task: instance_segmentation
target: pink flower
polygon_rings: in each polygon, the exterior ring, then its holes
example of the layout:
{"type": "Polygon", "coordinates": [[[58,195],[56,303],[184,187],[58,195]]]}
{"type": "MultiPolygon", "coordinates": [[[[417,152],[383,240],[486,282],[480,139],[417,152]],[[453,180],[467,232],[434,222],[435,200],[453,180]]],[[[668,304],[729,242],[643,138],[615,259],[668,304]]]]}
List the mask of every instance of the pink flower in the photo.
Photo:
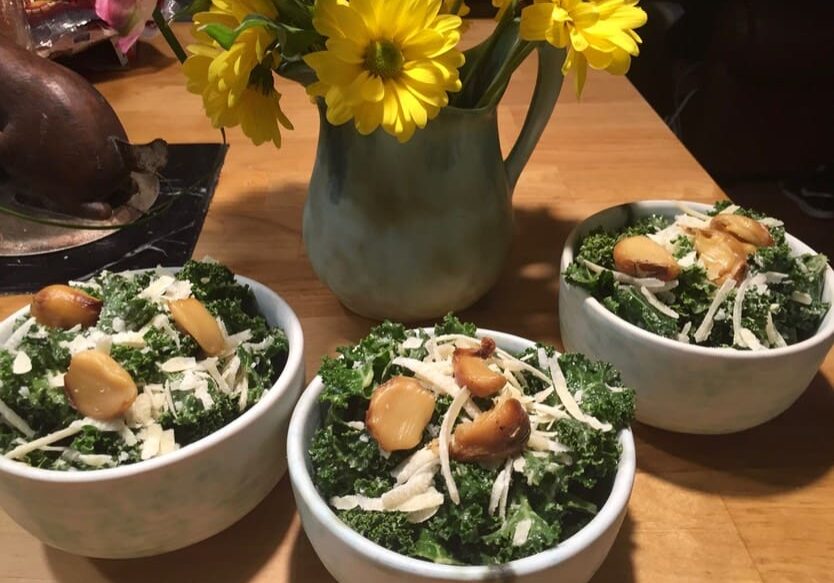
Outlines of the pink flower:
{"type": "Polygon", "coordinates": [[[152,15],[157,3],[157,0],[96,0],[95,5],[96,14],[119,34],[120,38],[117,42],[118,48],[123,52],[127,52],[135,43],[144,30],[148,21],[152,19],[152,15]]]}

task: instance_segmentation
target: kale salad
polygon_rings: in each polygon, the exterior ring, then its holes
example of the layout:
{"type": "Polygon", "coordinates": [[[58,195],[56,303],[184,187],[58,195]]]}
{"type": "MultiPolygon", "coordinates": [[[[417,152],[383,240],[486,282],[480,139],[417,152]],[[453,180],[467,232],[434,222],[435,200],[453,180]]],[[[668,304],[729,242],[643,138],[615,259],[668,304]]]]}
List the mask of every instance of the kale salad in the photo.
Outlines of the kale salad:
{"type": "Polygon", "coordinates": [[[214,261],[190,261],[175,275],[154,271],[121,274],[104,272],[90,281],[45,287],[34,296],[29,312],[18,319],[6,341],[0,344],[0,452],[7,458],[39,468],[72,471],[117,467],[161,456],[215,432],[251,408],[275,382],[287,360],[288,344],[284,331],[269,326],[259,311],[250,287],[237,283],[230,269],[214,261]]]}
{"type": "Polygon", "coordinates": [[[591,361],[579,354],[557,354],[551,346],[537,345],[516,355],[498,348],[491,338],[476,338],[476,327],[449,316],[429,334],[388,322],[379,325],[357,345],[341,348],[339,357],[324,359],[320,374],[324,387],[320,396],[322,423],[309,444],[314,481],[321,495],[345,524],[375,543],[401,554],[442,564],[501,564],[552,548],[584,527],[598,512],[610,494],[621,454],[618,434],[634,417],[634,396],[610,365],[591,361]]]}
{"type": "Polygon", "coordinates": [[[634,325],[661,336],[707,347],[730,347],[742,350],[762,350],[795,344],[814,335],[830,307],[822,298],[828,259],[822,254],[793,254],[787,242],[782,222],[722,200],[705,214],[682,205],[680,214],[671,219],[656,215],[643,218],[617,231],[594,230],[581,240],[574,259],[565,272],[567,283],[584,288],[610,311],[634,325]]]}

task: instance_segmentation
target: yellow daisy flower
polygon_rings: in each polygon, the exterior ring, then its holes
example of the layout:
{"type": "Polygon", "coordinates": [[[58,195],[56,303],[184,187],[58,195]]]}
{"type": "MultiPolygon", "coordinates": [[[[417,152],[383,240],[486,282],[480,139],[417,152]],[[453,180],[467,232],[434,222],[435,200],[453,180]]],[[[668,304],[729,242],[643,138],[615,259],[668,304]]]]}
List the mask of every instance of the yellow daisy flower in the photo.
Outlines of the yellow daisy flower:
{"type": "Polygon", "coordinates": [[[310,95],[324,97],[329,122],[337,126],[353,119],[357,130],[363,134],[370,134],[380,126],[403,143],[411,138],[417,127],[422,128],[448,104],[448,93],[461,90],[458,70],[464,61],[463,54],[456,49],[460,36],[461,19],[457,15],[440,15],[441,0],[349,0],[317,0],[313,21],[315,29],[326,38],[326,50],[305,55],[304,60],[316,72],[319,81],[308,88],[310,95]]]}
{"type": "Polygon", "coordinates": [[[201,29],[209,23],[218,23],[234,30],[247,15],[255,13],[274,18],[277,14],[272,3],[261,0],[213,0],[210,11],[195,15],[192,33],[197,42],[187,48],[191,54],[182,67],[188,80],[187,87],[189,91],[202,96],[205,110],[215,128],[240,126],[243,132],[257,145],[271,140],[277,148],[282,144],[279,125],[292,130],[292,126],[280,108],[280,94],[275,90],[272,69],[281,57],[268,49],[275,39],[272,33],[261,27],[252,27],[242,32],[227,51],[222,48],[201,29]]]}
{"type": "Polygon", "coordinates": [[[562,69],[565,74],[574,69],[577,95],[581,94],[586,78],[588,65],[597,70],[605,70],[613,74],[623,75],[629,70],[631,57],[639,54],[640,37],[632,30],[646,24],[646,13],[636,5],[639,0],[535,0],[534,4],[523,9],[521,14],[520,35],[522,39],[532,41],[545,41],[559,48],[569,48],[562,69]]]}

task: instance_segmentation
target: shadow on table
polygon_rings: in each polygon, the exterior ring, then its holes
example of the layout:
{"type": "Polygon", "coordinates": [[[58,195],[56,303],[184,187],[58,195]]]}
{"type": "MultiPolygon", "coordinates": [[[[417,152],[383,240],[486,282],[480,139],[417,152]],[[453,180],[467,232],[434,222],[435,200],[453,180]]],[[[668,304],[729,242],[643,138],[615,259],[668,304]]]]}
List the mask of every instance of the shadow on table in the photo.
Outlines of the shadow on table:
{"type": "MultiPolygon", "coordinates": [[[[154,73],[165,68],[176,62],[176,58],[168,49],[162,50],[148,43],[139,43],[136,56],[131,58],[129,68],[116,68],[112,70],[97,70],[94,65],[88,65],[82,55],[70,60],[72,67],[82,73],[85,78],[92,83],[102,82],[127,77],[135,78],[154,73]]],[[[185,76],[182,81],[185,83],[185,76]]]]}
{"type": "Polygon", "coordinates": [[[704,436],[673,433],[639,424],[635,426],[639,468],[686,488],[695,487],[711,493],[721,484],[721,495],[765,496],[798,488],[814,482],[827,472],[834,462],[834,391],[831,381],[819,372],[806,391],[791,408],[775,419],[758,427],[735,434],[719,436],[704,436]],[[684,472],[703,469],[712,470],[733,479],[707,480],[700,486],[694,486],[691,480],[686,479],[684,472]],[[676,483],[676,471],[681,477],[676,483]]]}
{"type": "Polygon", "coordinates": [[[628,512],[624,520],[620,531],[608,555],[599,569],[589,583],[633,583],[635,580],[632,556],[634,549],[633,535],[634,525],[628,512]]]}
{"type": "Polygon", "coordinates": [[[324,566],[316,554],[306,534],[302,528],[299,529],[290,554],[288,569],[288,581],[293,582],[335,583],[335,581],[324,566]]]}
{"type": "Polygon", "coordinates": [[[185,583],[189,582],[210,583],[241,583],[249,581],[274,554],[285,536],[295,513],[288,478],[286,476],[259,506],[230,528],[207,540],[183,549],[155,557],[121,560],[90,559],[73,555],[48,547],[43,548],[53,578],[60,583],[85,583],[95,578],[121,583],[185,583]]]}
{"type": "Polygon", "coordinates": [[[518,207],[515,211],[515,239],[501,277],[492,290],[468,310],[462,312],[462,318],[474,321],[481,326],[529,337],[535,333],[534,340],[554,342],[558,339],[557,295],[560,271],[559,264],[565,240],[576,223],[557,218],[545,207],[536,208],[518,207]]]}

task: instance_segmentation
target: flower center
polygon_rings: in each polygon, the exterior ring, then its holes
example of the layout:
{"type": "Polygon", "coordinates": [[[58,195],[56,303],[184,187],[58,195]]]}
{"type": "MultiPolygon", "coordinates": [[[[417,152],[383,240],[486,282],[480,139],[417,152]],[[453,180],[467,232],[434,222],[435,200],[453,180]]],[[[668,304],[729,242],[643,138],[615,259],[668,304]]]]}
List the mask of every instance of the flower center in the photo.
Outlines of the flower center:
{"type": "Polygon", "coordinates": [[[365,57],[365,65],[368,71],[376,75],[385,79],[391,78],[397,76],[402,70],[404,59],[401,51],[392,41],[386,40],[373,40],[369,45],[365,57]]]}

